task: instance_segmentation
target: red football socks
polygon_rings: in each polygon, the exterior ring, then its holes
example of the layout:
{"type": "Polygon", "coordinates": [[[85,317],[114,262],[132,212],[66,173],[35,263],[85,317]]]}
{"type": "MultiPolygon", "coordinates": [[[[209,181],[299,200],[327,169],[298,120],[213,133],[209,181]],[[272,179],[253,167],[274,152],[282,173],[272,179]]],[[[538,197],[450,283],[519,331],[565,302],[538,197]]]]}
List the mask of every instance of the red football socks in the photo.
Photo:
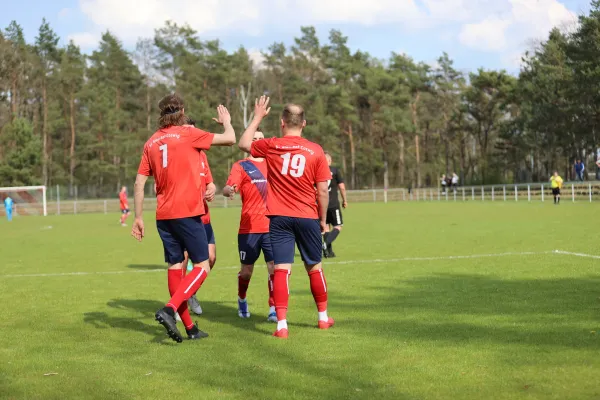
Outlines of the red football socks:
{"type": "Polygon", "coordinates": [[[240,274],[238,274],[238,297],[241,299],[245,299],[247,295],[248,285],[249,287],[250,280],[246,280],[242,278],[240,274]]]}
{"type": "Polygon", "coordinates": [[[276,269],[274,274],[273,283],[273,297],[276,310],[277,318],[279,320],[286,320],[289,298],[289,276],[292,272],[287,270],[281,269],[276,269]]]}
{"type": "Polygon", "coordinates": [[[309,275],[311,291],[319,312],[323,312],[327,310],[327,286],[325,278],[322,269],[309,272],[308,276],[309,275]]]}
{"type": "MultiPolygon", "coordinates": [[[[168,282],[169,292],[172,297],[175,293],[180,285],[183,278],[182,269],[168,269],[168,282]]],[[[194,325],[188,310],[187,301],[185,301],[178,307],[177,311],[186,329],[190,329],[194,325]]]]}
{"type": "MultiPolygon", "coordinates": [[[[208,275],[205,270],[200,267],[194,267],[192,271],[186,276],[182,280],[172,297],[166,305],[174,310],[176,310],[192,296],[200,287],[208,275]]],[[[180,275],[182,274],[181,270],[177,270],[180,275]]],[[[186,310],[187,308],[187,302],[186,304],[186,310]]],[[[181,316],[183,321],[183,316],[181,316]]]]}
{"type": "Polygon", "coordinates": [[[268,279],[268,283],[269,303],[269,307],[273,307],[275,304],[273,294],[273,286],[274,274],[270,274],[268,279]]]}

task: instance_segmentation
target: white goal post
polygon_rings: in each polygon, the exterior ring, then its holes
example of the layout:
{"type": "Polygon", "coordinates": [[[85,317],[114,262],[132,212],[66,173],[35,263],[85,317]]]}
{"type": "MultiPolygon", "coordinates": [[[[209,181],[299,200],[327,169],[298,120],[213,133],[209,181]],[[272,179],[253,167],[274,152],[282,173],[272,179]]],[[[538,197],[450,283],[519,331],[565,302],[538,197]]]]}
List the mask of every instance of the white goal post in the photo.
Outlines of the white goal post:
{"type": "Polygon", "coordinates": [[[47,216],[46,186],[23,186],[21,187],[0,187],[0,209],[4,214],[4,198],[9,197],[14,201],[13,210],[14,215],[42,215],[47,216]]]}

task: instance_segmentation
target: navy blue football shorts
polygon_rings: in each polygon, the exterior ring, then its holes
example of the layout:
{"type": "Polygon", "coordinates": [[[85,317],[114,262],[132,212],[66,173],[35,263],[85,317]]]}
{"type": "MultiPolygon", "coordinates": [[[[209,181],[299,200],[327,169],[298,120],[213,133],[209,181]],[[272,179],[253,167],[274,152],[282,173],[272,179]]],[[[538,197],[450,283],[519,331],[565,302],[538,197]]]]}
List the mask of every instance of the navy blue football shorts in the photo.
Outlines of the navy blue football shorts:
{"type": "Polygon", "coordinates": [[[266,263],[273,261],[273,253],[269,233],[250,233],[248,234],[238,234],[238,247],[241,264],[254,265],[262,252],[266,263]]]}
{"type": "Polygon", "coordinates": [[[320,263],[322,258],[322,239],[319,220],[315,219],[293,217],[281,216],[270,216],[270,235],[274,261],[275,265],[282,264],[290,264],[294,262],[295,245],[297,245],[299,251],[302,259],[307,265],[314,265],[320,263]]]}
{"type": "Polygon", "coordinates": [[[187,250],[190,260],[195,264],[208,260],[208,242],[204,225],[201,220],[200,216],[165,220],[157,220],[157,228],[163,244],[165,258],[165,262],[172,264],[176,264],[184,261],[184,250],[187,250]]]}
{"type": "Polygon", "coordinates": [[[211,223],[207,223],[209,224],[204,224],[204,226],[206,234],[208,244],[216,244],[216,242],[214,232],[211,223]]]}

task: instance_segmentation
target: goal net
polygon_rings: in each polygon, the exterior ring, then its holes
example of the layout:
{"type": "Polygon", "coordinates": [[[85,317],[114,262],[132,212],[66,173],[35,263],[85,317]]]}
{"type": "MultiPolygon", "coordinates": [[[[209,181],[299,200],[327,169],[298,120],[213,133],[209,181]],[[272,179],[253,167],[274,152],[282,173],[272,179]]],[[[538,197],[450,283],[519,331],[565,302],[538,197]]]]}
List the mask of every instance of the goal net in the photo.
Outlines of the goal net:
{"type": "Polygon", "coordinates": [[[13,201],[13,215],[18,215],[22,216],[31,215],[47,215],[46,186],[29,186],[27,187],[8,187],[0,188],[0,215],[4,216],[6,214],[4,204],[4,200],[9,196],[13,201]]]}

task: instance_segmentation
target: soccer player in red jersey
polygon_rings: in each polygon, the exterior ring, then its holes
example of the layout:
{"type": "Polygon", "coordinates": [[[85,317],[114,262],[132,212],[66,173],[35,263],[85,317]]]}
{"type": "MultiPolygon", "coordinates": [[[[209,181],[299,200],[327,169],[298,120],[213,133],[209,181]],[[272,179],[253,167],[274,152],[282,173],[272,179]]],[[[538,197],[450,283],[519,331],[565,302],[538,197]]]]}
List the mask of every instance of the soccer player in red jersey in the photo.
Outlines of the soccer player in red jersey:
{"type": "MultiPolygon", "coordinates": [[[[213,201],[216,193],[216,189],[208,161],[206,152],[202,151],[201,154],[201,170],[200,175],[204,182],[202,186],[204,189],[204,194],[202,198],[206,212],[202,217],[202,222],[206,231],[209,253],[209,264],[211,271],[216,263],[216,241],[214,231],[211,223],[210,212],[208,203],[213,201]]],[[[203,311],[195,293],[188,300],[188,307],[197,315],[201,315],[203,311]]],[[[186,251],[185,253],[184,266],[188,266],[188,269],[193,268],[188,265],[188,256],[186,251]]],[[[189,118],[187,126],[195,126],[195,121],[189,118]]],[[[184,267],[183,272],[185,276],[186,270],[184,267]]]]}
{"type": "MultiPolygon", "coordinates": [[[[272,284],[274,269],[273,256],[269,232],[269,220],[266,215],[267,181],[268,177],[267,168],[264,158],[258,158],[250,156],[233,164],[228,180],[223,190],[223,196],[233,199],[235,193],[240,193],[242,201],[241,219],[238,234],[238,246],[241,268],[238,274],[238,315],[242,318],[250,318],[250,313],[247,301],[247,291],[253,272],[255,263],[258,259],[262,251],[267,266],[269,277],[268,281],[269,295],[269,314],[267,319],[272,322],[277,322],[274,304],[272,284]]],[[[263,133],[258,130],[254,133],[253,142],[264,139],[263,133]]]]}
{"type": "Polygon", "coordinates": [[[320,146],[302,137],[302,132],[306,124],[302,107],[291,104],[285,106],[281,119],[281,129],[283,137],[266,139],[252,142],[253,136],[262,120],[270,111],[268,97],[263,96],[255,102],[255,117],[240,139],[239,148],[255,157],[265,158],[268,172],[267,214],[270,219],[269,228],[275,266],[273,285],[273,293],[278,322],[275,337],[288,338],[287,313],[289,297],[289,277],[294,259],[294,245],[297,245],[309,276],[311,290],[318,309],[318,325],[320,329],[327,329],[334,325],[334,320],[327,315],[327,286],[321,263],[322,251],[322,240],[321,233],[327,231],[326,216],[328,204],[328,181],[332,178],[324,152],[320,146]]]}
{"type": "Polygon", "coordinates": [[[130,214],[130,210],[128,205],[127,192],[127,188],[123,185],[119,194],[120,205],[120,209],[122,214],[120,220],[121,226],[126,227],[124,226],[128,226],[124,223],[130,214]]]}
{"type": "Polygon", "coordinates": [[[142,216],[144,193],[144,187],[149,175],[155,177],[157,193],[156,224],[163,244],[165,259],[168,264],[168,275],[169,291],[172,297],[164,307],[155,313],[156,320],[165,327],[170,338],[181,343],[183,338],[176,326],[175,313],[178,312],[185,326],[189,339],[196,339],[207,336],[192,321],[187,308],[187,300],[203,283],[210,271],[206,233],[200,217],[205,213],[204,203],[198,200],[204,196],[203,181],[200,174],[201,164],[201,150],[208,150],[212,145],[229,146],[235,144],[235,134],[228,109],[221,105],[217,108],[218,116],[215,120],[224,126],[224,134],[212,134],[190,126],[184,126],[187,122],[183,100],[177,95],[168,95],[160,101],[159,129],[145,144],[134,189],[135,211],[135,219],[132,230],[132,236],[141,241],[146,233],[142,216]],[[184,250],[186,248],[194,267],[187,276],[183,277],[184,250]]]}

